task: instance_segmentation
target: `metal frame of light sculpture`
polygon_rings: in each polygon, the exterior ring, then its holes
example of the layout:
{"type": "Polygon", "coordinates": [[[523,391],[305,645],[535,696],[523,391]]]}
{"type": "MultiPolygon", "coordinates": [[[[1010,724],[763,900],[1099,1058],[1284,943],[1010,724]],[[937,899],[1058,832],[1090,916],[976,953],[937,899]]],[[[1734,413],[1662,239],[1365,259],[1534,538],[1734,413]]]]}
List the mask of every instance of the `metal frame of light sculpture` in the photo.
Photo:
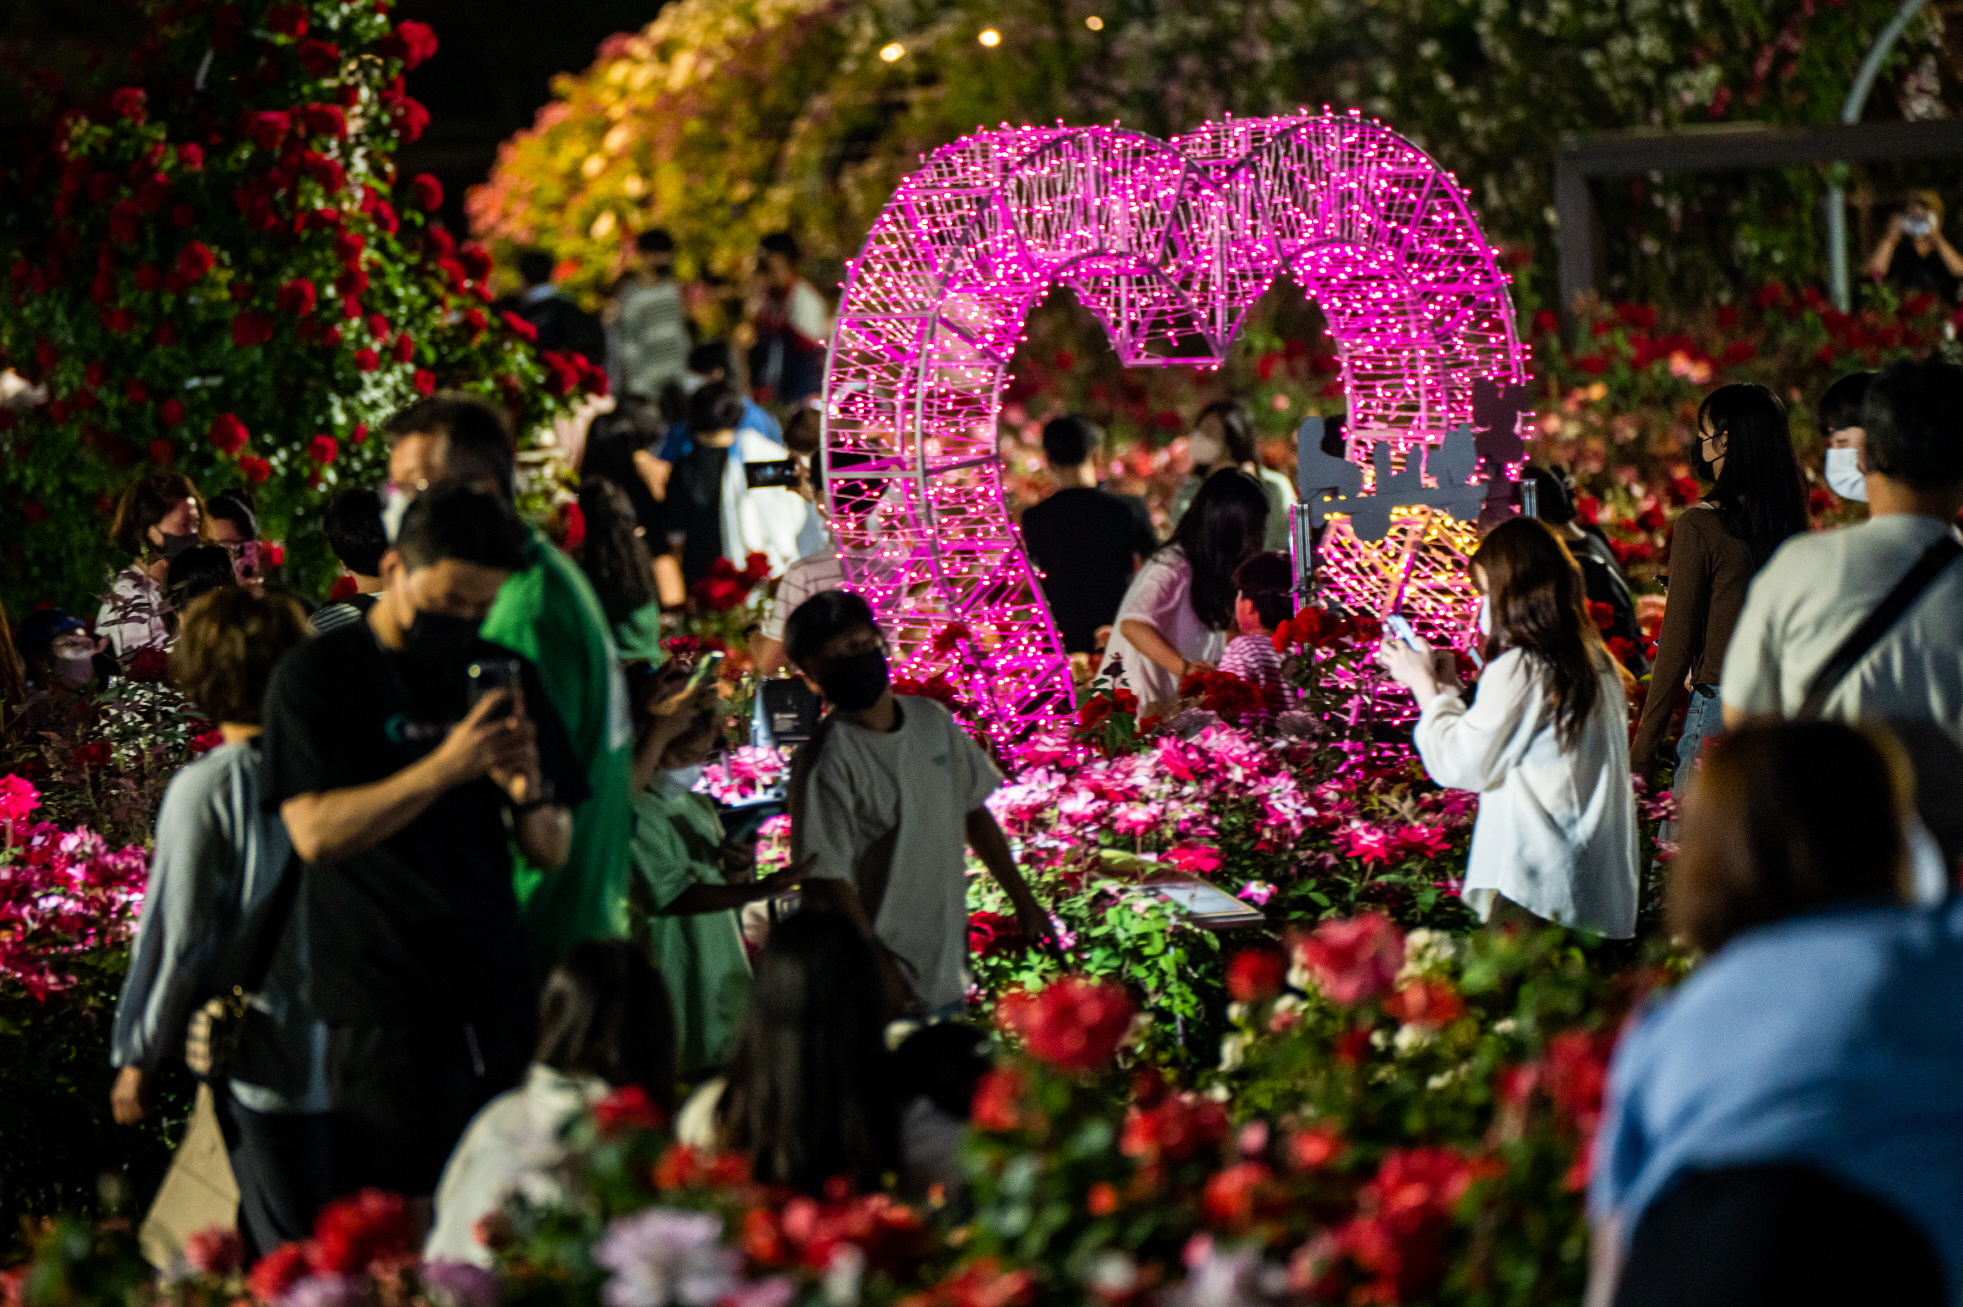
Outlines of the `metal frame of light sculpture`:
{"type": "Polygon", "coordinates": [[[1457,182],[1414,145],[1378,122],[1328,112],[1212,123],[1168,142],[1115,126],[984,130],[934,152],[895,191],[849,269],[828,358],[824,408],[827,499],[848,584],[869,599],[896,646],[896,671],[943,669],[1001,746],[1062,717],[1074,702],[1068,663],[1002,494],[996,430],[1000,391],[1027,314],[1054,285],[1066,284],[1101,321],[1125,366],[1218,364],[1256,301],[1280,273],[1290,274],[1321,307],[1339,348],[1355,458],[1382,441],[1401,451],[1436,441],[1471,418],[1475,379],[1518,386],[1528,375],[1506,282],[1457,182]]]}

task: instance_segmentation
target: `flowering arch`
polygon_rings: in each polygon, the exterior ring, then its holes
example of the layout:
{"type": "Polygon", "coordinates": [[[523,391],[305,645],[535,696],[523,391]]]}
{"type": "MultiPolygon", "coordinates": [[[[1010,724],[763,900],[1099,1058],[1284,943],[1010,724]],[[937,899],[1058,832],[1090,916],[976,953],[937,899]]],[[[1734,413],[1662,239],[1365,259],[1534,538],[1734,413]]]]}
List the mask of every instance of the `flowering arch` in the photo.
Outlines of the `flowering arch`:
{"type": "Polygon", "coordinates": [[[1434,443],[1472,418],[1474,382],[1523,383],[1527,374],[1505,281],[1457,183],[1416,147],[1379,123],[1325,113],[1211,123],[1169,142],[1116,127],[1010,128],[979,132],[932,153],[895,191],[848,271],[826,381],[828,491],[848,582],[867,597],[896,639],[900,676],[939,668],[1001,744],[1067,712],[1073,699],[1067,660],[1003,498],[995,439],[1000,388],[1028,312],[1055,283],[1066,283],[1101,322],[1126,366],[1219,363],[1258,297],[1284,271],[1321,305],[1339,347],[1357,457],[1379,441],[1401,449],[1434,443]]]}

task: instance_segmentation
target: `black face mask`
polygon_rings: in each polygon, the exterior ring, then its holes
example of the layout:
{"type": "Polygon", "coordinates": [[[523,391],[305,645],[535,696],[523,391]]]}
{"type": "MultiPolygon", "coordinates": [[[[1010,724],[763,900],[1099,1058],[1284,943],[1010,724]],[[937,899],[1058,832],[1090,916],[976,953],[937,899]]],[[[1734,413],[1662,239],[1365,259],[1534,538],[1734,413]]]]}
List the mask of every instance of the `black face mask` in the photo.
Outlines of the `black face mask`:
{"type": "Polygon", "coordinates": [[[198,537],[195,533],[187,534],[160,532],[162,539],[160,544],[153,546],[153,550],[167,560],[173,560],[198,543],[198,537]]]}
{"type": "Polygon", "coordinates": [[[403,652],[414,657],[435,661],[459,658],[476,643],[482,619],[444,614],[417,609],[414,617],[403,633],[403,652]]]}
{"type": "Polygon", "coordinates": [[[839,659],[819,683],[826,698],[837,708],[847,711],[858,711],[872,707],[884,695],[890,683],[888,665],[884,653],[876,648],[839,659]]]}

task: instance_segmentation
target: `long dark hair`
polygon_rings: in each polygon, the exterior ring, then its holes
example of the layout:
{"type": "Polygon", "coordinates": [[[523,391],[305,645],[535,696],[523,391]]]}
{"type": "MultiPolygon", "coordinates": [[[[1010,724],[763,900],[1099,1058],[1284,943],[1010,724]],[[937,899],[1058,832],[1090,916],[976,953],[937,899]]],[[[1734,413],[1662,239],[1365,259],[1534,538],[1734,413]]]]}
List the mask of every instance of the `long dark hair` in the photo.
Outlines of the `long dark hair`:
{"type": "Polygon", "coordinates": [[[898,1116],[889,1057],[883,1041],[885,1003],[872,948],[841,914],[808,908],[777,925],[758,960],[747,1007],[741,1021],[716,1114],[723,1146],[748,1157],[755,1179],[817,1196],[837,1176],[864,1190],[876,1188],[899,1161],[898,1116]]]}
{"type": "Polygon", "coordinates": [[[1601,696],[1600,674],[1607,656],[1588,614],[1586,588],[1578,566],[1560,538],[1545,524],[1532,518],[1514,518],[1501,523],[1488,533],[1470,560],[1484,575],[1493,629],[1485,652],[1488,660],[1509,649],[1520,649],[1547,675],[1545,701],[1552,713],[1561,745],[1572,746],[1601,696]]]}
{"type": "Polygon", "coordinates": [[[1235,467],[1214,472],[1202,485],[1185,515],[1181,518],[1165,548],[1181,548],[1193,571],[1188,599],[1195,614],[1209,629],[1226,630],[1232,623],[1236,592],[1233,575],[1242,562],[1261,550],[1265,537],[1269,507],[1264,490],[1254,477],[1235,467]]]}
{"type": "Polygon", "coordinates": [[[1215,401],[1203,408],[1194,420],[1196,427],[1210,416],[1218,419],[1222,428],[1223,442],[1229,459],[1237,466],[1256,461],[1255,430],[1251,413],[1246,403],[1237,397],[1215,401]]]}
{"type": "Polygon", "coordinates": [[[612,481],[596,477],[583,482],[577,495],[587,531],[579,555],[580,565],[592,585],[609,622],[615,625],[654,599],[651,554],[637,530],[638,522],[627,493],[612,481]]]}
{"type": "MultiPolygon", "coordinates": [[[[1747,545],[1755,567],[1763,566],[1780,543],[1808,528],[1807,491],[1791,440],[1785,407],[1774,393],[1762,385],[1742,384],[1725,385],[1706,397],[1699,409],[1697,423],[1699,434],[1722,434],[1725,440],[1724,465],[1707,500],[1717,510],[1727,531],[1747,545]]],[[[1711,466],[1700,440],[1693,452],[1693,466],[1700,477],[1711,479],[1711,466]]]]}
{"type": "Polygon", "coordinates": [[[540,1036],[534,1060],[568,1075],[592,1075],[614,1088],[639,1085],[662,1111],[673,1113],[676,1079],[676,1025],[666,984],[642,948],[627,940],[588,940],[574,946],[551,971],[540,1000],[540,1036]]]}

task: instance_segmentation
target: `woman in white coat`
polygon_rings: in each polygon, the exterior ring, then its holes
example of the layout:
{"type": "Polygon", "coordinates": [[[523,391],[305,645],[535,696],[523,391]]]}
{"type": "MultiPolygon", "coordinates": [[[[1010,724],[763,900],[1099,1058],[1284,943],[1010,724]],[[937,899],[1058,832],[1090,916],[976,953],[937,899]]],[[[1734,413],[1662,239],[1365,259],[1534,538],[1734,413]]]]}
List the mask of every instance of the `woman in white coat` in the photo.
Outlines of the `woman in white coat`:
{"type": "Polygon", "coordinates": [[[1429,775],[1440,785],[1476,791],[1480,796],[1463,896],[1482,918],[1492,924],[1550,922],[1615,938],[1633,937],[1637,915],[1638,871],[1634,798],[1629,764],[1627,700],[1619,673],[1587,615],[1584,582],[1564,543],[1540,521],[1514,518],[1491,531],[1471,560],[1474,580],[1484,594],[1480,622],[1488,637],[1485,668],[1469,706],[1446,655],[1387,640],[1378,659],[1421,705],[1414,741],[1429,775]]]}

